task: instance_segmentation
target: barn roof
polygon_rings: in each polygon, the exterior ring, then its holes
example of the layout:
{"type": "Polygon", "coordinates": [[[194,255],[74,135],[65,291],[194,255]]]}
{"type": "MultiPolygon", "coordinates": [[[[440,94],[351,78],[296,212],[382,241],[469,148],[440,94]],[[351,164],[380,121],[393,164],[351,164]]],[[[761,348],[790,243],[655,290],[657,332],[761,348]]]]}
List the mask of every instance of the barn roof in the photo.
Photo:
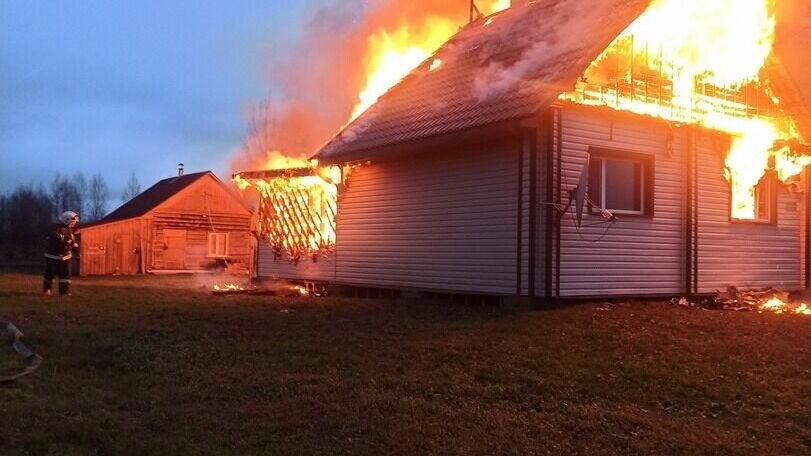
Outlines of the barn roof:
{"type": "Polygon", "coordinates": [[[169,198],[192,184],[203,177],[212,173],[209,171],[181,175],[161,180],[98,221],[88,224],[79,225],[81,230],[93,226],[124,220],[135,218],[142,216],[154,209],[169,198]]]}
{"type": "MultiPolygon", "coordinates": [[[[492,22],[485,26],[489,19],[481,19],[466,26],[430,58],[414,70],[322,148],[314,157],[325,163],[371,159],[387,146],[435,137],[446,134],[531,117],[557,99],[560,93],[571,89],[592,61],[629,25],[648,7],[650,0],[607,0],[599,2],[587,2],[575,0],[539,0],[527,5],[517,6],[492,17],[492,22]],[[443,62],[434,70],[430,70],[436,58],[443,62]]],[[[778,30],[777,55],[770,68],[770,75],[788,113],[796,120],[805,138],[811,138],[811,75],[804,68],[808,56],[797,58],[798,53],[806,55],[811,43],[811,26],[806,15],[801,24],[778,30]]]]}
{"type": "Polygon", "coordinates": [[[533,3],[513,7],[487,19],[480,19],[466,26],[433,55],[443,62],[432,72],[433,58],[428,59],[382,97],[376,103],[329,142],[316,154],[316,158],[325,162],[371,158],[364,153],[384,146],[532,116],[542,107],[548,105],[575,82],[593,60],[637,17],[646,9],[650,0],[605,0],[597,3],[571,0],[540,0],[533,3]]]}

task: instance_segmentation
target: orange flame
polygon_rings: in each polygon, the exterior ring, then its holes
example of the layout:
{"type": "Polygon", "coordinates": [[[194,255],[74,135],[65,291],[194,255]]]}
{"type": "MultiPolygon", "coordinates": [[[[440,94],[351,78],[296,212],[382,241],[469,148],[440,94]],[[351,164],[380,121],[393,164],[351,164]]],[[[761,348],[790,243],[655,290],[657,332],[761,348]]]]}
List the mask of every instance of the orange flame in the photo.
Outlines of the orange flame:
{"type": "Polygon", "coordinates": [[[393,32],[382,30],[368,39],[369,43],[365,64],[366,86],[359,94],[359,100],[352,112],[350,122],[356,118],[373,104],[386,92],[432,54],[455,33],[457,28],[455,23],[448,19],[434,16],[430,16],[425,19],[419,28],[414,28],[404,25],[393,32]]]}
{"type": "Polygon", "coordinates": [[[768,169],[770,158],[774,157],[775,168],[780,179],[785,180],[796,175],[811,162],[811,157],[792,155],[786,148],[775,148],[775,142],[799,138],[793,121],[779,110],[779,101],[769,91],[767,82],[761,80],[760,74],[772,50],[775,34],[774,0],[654,0],[651,5],[587,70],[574,90],[561,95],[561,99],[586,105],[600,105],[677,122],[698,125],[730,134],[734,140],[725,162],[732,189],[732,217],[739,219],[755,219],[755,187],[768,169]],[[759,111],[747,97],[754,94],[760,106],[772,104],[759,111]]]}
{"type": "Polygon", "coordinates": [[[292,263],[304,256],[326,255],[334,248],[336,239],[337,185],[341,183],[341,170],[337,167],[314,169],[312,175],[297,176],[292,174],[269,178],[244,178],[238,174],[234,176],[234,183],[242,190],[251,187],[257,189],[260,195],[258,231],[265,240],[278,252],[286,251],[292,263]]]}
{"type": "MultiPolygon", "coordinates": [[[[460,25],[449,18],[431,15],[425,18],[416,26],[402,25],[394,31],[381,30],[368,38],[368,46],[364,64],[366,77],[365,88],[359,93],[359,100],[352,112],[349,123],[364,112],[392,87],[428,58],[456,32],[460,25]]],[[[511,0],[489,0],[476,2],[485,16],[510,8],[511,0]]],[[[435,60],[430,71],[437,69],[442,62],[435,60]]]]}
{"type": "Polygon", "coordinates": [[[800,315],[811,315],[811,309],[806,303],[792,304],[786,302],[776,297],[774,297],[769,300],[759,305],[759,310],[762,312],[769,312],[779,314],[788,313],[800,315]]]}

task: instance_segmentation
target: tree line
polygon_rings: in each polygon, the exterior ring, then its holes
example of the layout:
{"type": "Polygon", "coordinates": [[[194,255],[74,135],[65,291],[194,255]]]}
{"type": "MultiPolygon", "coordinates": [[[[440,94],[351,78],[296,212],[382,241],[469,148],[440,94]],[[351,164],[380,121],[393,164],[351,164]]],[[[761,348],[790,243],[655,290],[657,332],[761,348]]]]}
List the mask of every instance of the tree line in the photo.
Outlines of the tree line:
{"type": "MultiPolygon", "coordinates": [[[[99,220],[107,214],[110,197],[110,189],[103,176],[99,173],[87,179],[81,172],[70,176],[56,174],[47,186],[41,183],[35,187],[29,184],[20,185],[10,193],[0,196],[0,255],[7,259],[12,259],[29,253],[43,246],[44,238],[52,225],[57,221],[60,214],[66,211],[73,211],[80,214],[81,223],[87,223],[99,220]]],[[[121,195],[122,201],[127,202],[142,191],[136,175],[132,173],[121,195]]]]}

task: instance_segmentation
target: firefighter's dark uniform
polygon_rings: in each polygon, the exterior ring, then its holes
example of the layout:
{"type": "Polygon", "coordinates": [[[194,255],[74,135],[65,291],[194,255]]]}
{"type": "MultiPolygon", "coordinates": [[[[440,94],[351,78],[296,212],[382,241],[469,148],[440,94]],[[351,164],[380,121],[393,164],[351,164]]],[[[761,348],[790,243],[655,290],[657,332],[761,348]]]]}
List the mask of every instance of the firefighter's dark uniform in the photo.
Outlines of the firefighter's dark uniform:
{"type": "Polygon", "coordinates": [[[70,291],[70,267],[74,252],[78,252],[78,245],[72,229],[68,226],[63,224],[55,224],[47,240],[45,256],[46,262],[46,267],[44,277],[43,290],[47,292],[51,290],[53,278],[59,276],[59,294],[68,294],[70,291]]]}

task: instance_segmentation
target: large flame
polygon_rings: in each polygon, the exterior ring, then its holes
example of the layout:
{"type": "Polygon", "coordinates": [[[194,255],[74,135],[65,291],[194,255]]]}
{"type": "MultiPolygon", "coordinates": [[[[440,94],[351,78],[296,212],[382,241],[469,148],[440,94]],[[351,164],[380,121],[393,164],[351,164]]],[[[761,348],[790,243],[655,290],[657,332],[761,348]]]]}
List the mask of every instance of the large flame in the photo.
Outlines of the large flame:
{"type": "Polygon", "coordinates": [[[440,17],[432,16],[425,19],[423,24],[419,27],[411,27],[404,25],[392,32],[382,30],[376,34],[369,37],[369,47],[364,65],[367,78],[366,86],[359,95],[359,101],[353,110],[350,121],[356,118],[373,104],[387,91],[433,53],[457,31],[457,25],[450,20],[440,17]]]}
{"type": "Polygon", "coordinates": [[[562,99],[582,104],[602,105],[677,122],[699,125],[730,134],[734,138],[725,162],[732,191],[731,217],[739,219],[755,219],[755,188],[769,167],[771,157],[780,180],[785,180],[800,173],[811,161],[808,156],[799,156],[776,144],[798,137],[793,123],[779,108],[779,101],[770,93],[767,82],[761,80],[761,73],[772,50],[775,33],[774,0],[654,0],[648,10],[626,29],[586,71],[575,90],[561,95],[562,99]]]}
{"type": "MultiPolygon", "coordinates": [[[[394,30],[381,30],[368,38],[368,48],[364,64],[366,79],[366,85],[359,95],[359,101],[355,106],[350,117],[350,122],[355,119],[372,105],[384,94],[420,64],[427,59],[458,30],[460,24],[449,18],[437,16],[428,16],[418,24],[404,24],[394,30]]],[[[482,14],[488,15],[496,13],[510,7],[510,0],[477,1],[482,14]]]]}
{"type": "Polygon", "coordinates": [[[257,231],[274,250],[278,256],[285,252],[291,262],[297,262],[301,257],[310,256],[327,255],[334,249],[336,238],[337,188],[341,178],[341,170],[337,167],[313,168],[309,171],[305,168],[292,169],[273,177],[258,177],[235,175],[234,182],[242,191],[250,187],[258,190],[260,197],[257,231]]]}

